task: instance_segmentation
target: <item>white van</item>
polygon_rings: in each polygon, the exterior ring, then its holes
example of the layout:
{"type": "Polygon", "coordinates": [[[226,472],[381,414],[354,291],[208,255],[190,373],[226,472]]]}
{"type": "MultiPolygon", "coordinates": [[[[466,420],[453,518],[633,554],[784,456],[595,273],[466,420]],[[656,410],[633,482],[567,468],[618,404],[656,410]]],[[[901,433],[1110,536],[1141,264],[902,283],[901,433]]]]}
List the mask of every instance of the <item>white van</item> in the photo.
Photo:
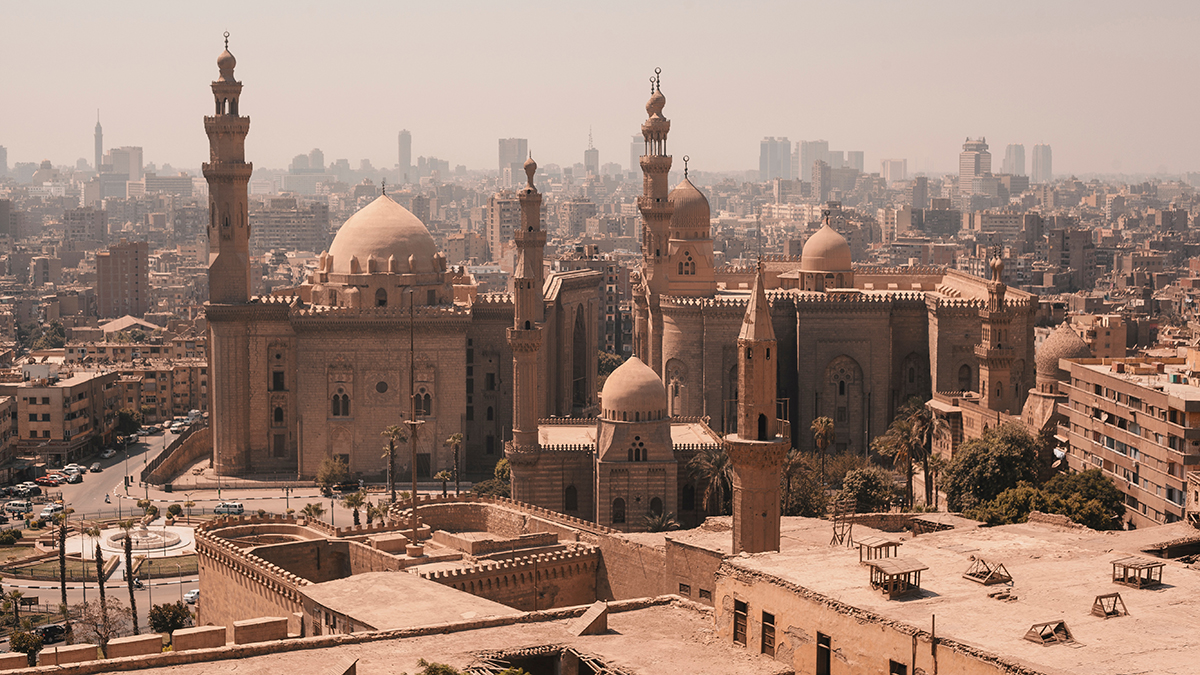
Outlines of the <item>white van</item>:
{"type": "Polygon", "coordinates": [[[31,502],[24,500],[14,500],[5,504],[4,509],[6,513],[21,515],[31,513],[33,509],[31,502]]]}
{"type": "Polygon", "coordinates": [[[64,507],[60,504],[55,504],[48,504],[41,510],[40,516],[42,519],[46,519],[64,511],[64,507]]]}
{"type": "Polygon", "coordinates": [[[218,506],[214,508],[213,513],[220,515],[242,515],[244,512],[244,507],[242,503],[238,502],[221,502],[218,506]]]}

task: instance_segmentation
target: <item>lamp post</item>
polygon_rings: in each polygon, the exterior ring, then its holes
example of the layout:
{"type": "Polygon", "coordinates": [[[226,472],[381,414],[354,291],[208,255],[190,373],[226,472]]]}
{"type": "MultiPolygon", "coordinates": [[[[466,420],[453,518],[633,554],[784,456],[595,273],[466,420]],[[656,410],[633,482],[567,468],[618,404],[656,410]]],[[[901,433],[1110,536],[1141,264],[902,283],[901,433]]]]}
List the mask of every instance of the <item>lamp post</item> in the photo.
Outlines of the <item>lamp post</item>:
{"type": "Polygon", "coordinates": [[[180,563],[176,563],[178,574],[178,582],[180,594],[180,604],[183,605],[184,604],[183,591],[182,567],[180,563]]]}
{"type": "Polygon", "coordinates": [[[148,590],[148,601],[149,605],[147,611],[153,608],[152,595],[152,567],[153,561],[147,558],[146,563],[148,568],[147,573],[146,585],[148,590]]]}

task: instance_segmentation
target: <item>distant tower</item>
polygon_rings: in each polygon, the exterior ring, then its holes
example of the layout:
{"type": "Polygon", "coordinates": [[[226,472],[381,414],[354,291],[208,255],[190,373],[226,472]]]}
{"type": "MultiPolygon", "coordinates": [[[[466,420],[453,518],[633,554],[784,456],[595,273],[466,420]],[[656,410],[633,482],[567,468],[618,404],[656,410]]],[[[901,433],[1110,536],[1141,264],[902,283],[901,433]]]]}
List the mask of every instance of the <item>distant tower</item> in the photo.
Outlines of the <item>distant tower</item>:
{"type": "Polygon", "coordinates": [[[1021,176],[1026,175],[1025,166],[1025,149],[1023,144],[1007,144],[1005,155],[1002,166],[1002,173],[1021,176]]]}
{"type": "Polygon", "coordinates": [[[505,454],[512,468],[513,499],[529,503],[551,503],[535,494],[536,481],[532,480],[540,453],[538,425],[540,380],[539,373],[539,351],[542,343],[544,308],[542,296],[543,274],[543,258],[546,234],[540,227],[540,210],[542,198],[533,183],[537,165],[531,157],[523,163],[528,184],[518,192],[522,221],[514,233],[517,255],[513,276],[514,324],[506,333],[513,355],[513,439],[506,443],[505,454]]]}
{"type": "Polygon", "coordinates": [[[250,122],[248,117],[239,116],[237,104],[243,85],[234,79],[235,57],[228,51],[226,35],[226,48],[217,60],[220,77],[210,85],[214,94],[216,114],[205,118],[205,127],[210,143],[210,162],[202,164],[203,173],[209,184],[210,222],[208,231],[210,248],[209,279],[210,301],[215,304],[234,304],[248,302],[250,293],[249,237],[247,184],[252,172],[252,164],[245,162],[244,145],[250,122]]]}
{"type": "Polygon", "coordinates": [[[103,136],[102,127],[99,118],[99,111],[97,111],[97,121],[94,134],[94,159],[95,163],[94,168],[98,175],[101,171],[102,162],[103,156],[103,136]]]}
{"type": "Polygon", "coordinates": [[[733,470],[733,553],[778,551],[780,547],[780,470],[790,442],[790,431],[776,416],[776,394],[778,352],[760,267],[737,341],[738,353],[738,391],[737,430],[724,438],[733,470]]]}
{"type": "Polygon", "coordinates": [[[1052,155],[1051,146],[1047,144],[1036,144],[1033,149],[1032,167],[1031,176],[1031,182],[1038,183],[1048,183],[1053,180],[1052,161],[1052,155]]]}
{"type": "Polygon", "coordinates": [[[248,200],[247,186],[253,166],[245,161],[244,146],[250,119],[239,115],[238,106],[242,85],[234,79],[235,57],[228,51],[228,33],[224,33],[227,47],[216,60],[221,77],[211,85],[215,100],[215,116],[205,116],[205,128],[210,141],[210,161],[201,166],[209,187],[210,222],[208,229],[210,248],[209,281],[210,302],[206,308],[209,330],[210,354],[221,354],[223,358],[210,360],[211,403],[214,468],[218,475],[240,474],[251,470],[250,451],[252,432],[250,421],[250,397],[249,320],[244,310],[250,295],[248,200]]]}
{"type": "Polygon", "coordinates": [[[976,177],[991,174],[991,157],[985,138],[975,140],[967,138],[963,145],[963,149],[960,155],[959,189],[962,194],[973,194],[973,182],[976,177]]]}
{"type": "Polygon", "coordinates": [[[648,117],[641,126],[645,153],[639,162],[643,172],[643,195],[638,198],[638,206],[643,218],[643,259],[641,289],[635,295],[635,336],[636,354],[661,377],[663,367],[661,341],[663,322],[658,299],[666,292],[667,279],[661,268],[667,263],[668,239],[673,209],[668,193],[668,179],[673,157],[667,154],[667,137],[670,130],[670,121],[662,115],[666,100],[660,89],[660,69],[656,69],[651,81],[651,95],[646,105],[648,117]]]}
{"type": "Polygon", "coordinates": [[[594,147],[591,129],[589,129],[588,148],[584,154],[585,175],[600,175],[599,150],[594,147]]]}
{"type": "Polygon", "coordinates": [[[410,132],[407,130],[400,130],[398,137],[398,163],[399,179],[401,184],[406,184],[410,182],[411,166],[411,145],[412,141],[410,132]]]}
{"type": "Polygon", "coordinates": [[[1015,354],[1011,339],[1010,328],[1012,316],[1005,306],[1006,285],[1001,281],[1004,267],[1001,251],[996,251],[990,262],[992,277],[988,284],[988,305],[979,312],[982,320],[981,343],[974,348],[979,362],[979,384],[982,406],[990,410],[1015,412],[1016,384],[1012,381],[1011,372],[1015,354]]]}

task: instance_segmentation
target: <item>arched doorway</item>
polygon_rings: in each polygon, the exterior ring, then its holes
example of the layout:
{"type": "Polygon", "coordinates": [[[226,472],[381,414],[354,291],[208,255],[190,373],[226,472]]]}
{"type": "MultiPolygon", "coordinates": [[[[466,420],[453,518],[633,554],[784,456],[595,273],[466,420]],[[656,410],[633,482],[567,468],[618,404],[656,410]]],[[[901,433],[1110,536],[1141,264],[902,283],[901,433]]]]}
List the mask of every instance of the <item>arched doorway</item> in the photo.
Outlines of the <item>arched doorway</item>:
{"type": "Polygon", "coordinates": [[[862,369],[855,359],[843,354],[831,360],[825,370],[824,385],[821,397],[820,415],[834,420],[835,437],[832,448],[836,452],[850,452],[862,453],[866,450],[864,434],[866,415],[863,390],[864,380],[862,369]]]}

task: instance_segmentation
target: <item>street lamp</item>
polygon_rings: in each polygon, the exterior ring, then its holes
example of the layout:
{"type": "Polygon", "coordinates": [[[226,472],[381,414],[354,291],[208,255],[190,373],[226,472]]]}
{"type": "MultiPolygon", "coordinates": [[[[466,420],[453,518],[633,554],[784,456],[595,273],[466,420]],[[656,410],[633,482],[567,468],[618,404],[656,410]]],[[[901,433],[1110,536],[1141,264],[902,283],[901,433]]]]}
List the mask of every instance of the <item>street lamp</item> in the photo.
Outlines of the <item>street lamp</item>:
{"type": "Polygon", "coordinates": [[[180,603],[182,606],[184,602],[183,593],[182,567],[180,563],[176,563],[177,568],[178,572],[178,582],[180,594],[180,603]]]}
{"type": "Polygon", "coordinates": [[[148,611],[153,608],[152,595],[152,567],[153,561],[147,558],[146,564],[149,569],[147,571],[147,577],[146,584],[148,591],[148,603],[149,601],[148,611]]]}

